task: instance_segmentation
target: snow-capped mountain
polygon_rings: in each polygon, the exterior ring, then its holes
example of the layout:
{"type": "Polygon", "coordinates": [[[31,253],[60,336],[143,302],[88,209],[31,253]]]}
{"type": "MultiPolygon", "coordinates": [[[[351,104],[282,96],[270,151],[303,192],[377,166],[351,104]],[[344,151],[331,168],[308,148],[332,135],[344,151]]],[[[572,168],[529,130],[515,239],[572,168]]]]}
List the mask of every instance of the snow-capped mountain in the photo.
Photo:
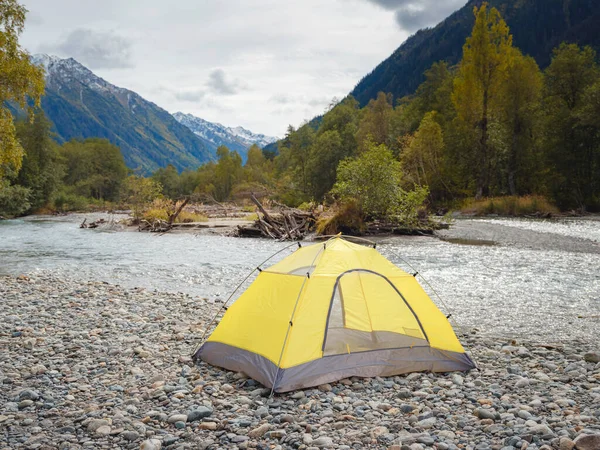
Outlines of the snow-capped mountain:
{"type": "Polygon", "coordinates": [[[105,138],[120,147],[128,166],[148,173],[172,163],[178,170],[193,169],[214,158],[214,153],[204,141],[175,119],[165,110],[134,92],[114,85],[103,79],[72,58],[63,59],[55,56],[41,54],[32,56],[33,63],[44,66],[46,73],[46,91],[42,101],[42,108],[54,125],[54,130],[60,142],[76,138],[105,138]]]}
{"type": "Polygon", "coordinates": [[[256,134],[242,127],[227,127],[217,123],[213,123],[193,115],[177,112],[172,115],[179,122],[187,127],[206,142],[207,144],[215,149],[221,145],[225,145],[231,150],[237,151],[244,159],[248,148],[255,144],[262,148],[263,147],[278,140],[277,137],[266,136],[263,134],[256,134]]]}

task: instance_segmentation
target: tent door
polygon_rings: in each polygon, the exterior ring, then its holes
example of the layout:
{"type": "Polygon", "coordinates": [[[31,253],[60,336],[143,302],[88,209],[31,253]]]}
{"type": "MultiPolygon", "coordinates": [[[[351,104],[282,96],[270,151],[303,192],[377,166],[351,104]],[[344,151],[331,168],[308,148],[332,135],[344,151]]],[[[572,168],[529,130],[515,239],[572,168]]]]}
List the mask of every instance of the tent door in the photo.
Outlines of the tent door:
{"type": "Polygon", "coordinates": [[[366,270],[354,270],[343,273],[336,280],[330,306],[322,349],[324,356],[346,354],[376,350],[429,346],[426,335],[417,317],[401,294],[389,280],[380,274],[366,270]]]}

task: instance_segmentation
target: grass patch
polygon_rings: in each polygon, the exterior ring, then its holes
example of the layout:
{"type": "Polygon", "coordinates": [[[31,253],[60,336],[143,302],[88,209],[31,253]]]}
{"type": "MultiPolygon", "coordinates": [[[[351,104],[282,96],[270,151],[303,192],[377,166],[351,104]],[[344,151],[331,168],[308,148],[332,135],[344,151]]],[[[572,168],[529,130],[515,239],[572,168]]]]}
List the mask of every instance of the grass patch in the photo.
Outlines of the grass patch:
{"type": "Polygon", "coordinates": [[[514,196],[510,196],[487,198],[478,200],[474,199],[467,199],[460,211],[467,214],[482,215],[496,214],[503,216],[547,215],[551,215],[559,213],[558,208],[549,202],[545,197],[537,195],[531,195],[522,197],[514,196]]]}
{"type": "MultiPolygon", "coordinates": [[[[155,199],[151,206],[144,211],[141,218],[149,221],[158,220],[169,221],[169,214],[174,214],[178,207],[178,203],[162,199],[155,199]]],[[[188,211],[184,209],[180,213],[174,223],[181,223],[204,222],[208,221],[207,217],[203,215],[188,211]]]]}

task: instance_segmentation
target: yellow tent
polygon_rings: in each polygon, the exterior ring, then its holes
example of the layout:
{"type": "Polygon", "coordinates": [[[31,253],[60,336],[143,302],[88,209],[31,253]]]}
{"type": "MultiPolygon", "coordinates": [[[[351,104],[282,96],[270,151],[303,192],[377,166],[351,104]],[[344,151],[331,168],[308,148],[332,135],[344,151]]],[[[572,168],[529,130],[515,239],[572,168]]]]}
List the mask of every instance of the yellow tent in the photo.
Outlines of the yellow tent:
{"type": "Polygon", "coordinates": [[[476,366],[463,349],[447,319],[431,300],[414,277],[395,266],[374,248],[358,245],[337,237],[326,242],[300,248],[291,255],[267,269],[262,270],[251,285],[228,310],[212,334],[194,356],[216,366],[245,373],[278,393],[318,385],[353,376],[366,377],[387,376],[420,371],[444,372],[470,370],[476,366]]]}

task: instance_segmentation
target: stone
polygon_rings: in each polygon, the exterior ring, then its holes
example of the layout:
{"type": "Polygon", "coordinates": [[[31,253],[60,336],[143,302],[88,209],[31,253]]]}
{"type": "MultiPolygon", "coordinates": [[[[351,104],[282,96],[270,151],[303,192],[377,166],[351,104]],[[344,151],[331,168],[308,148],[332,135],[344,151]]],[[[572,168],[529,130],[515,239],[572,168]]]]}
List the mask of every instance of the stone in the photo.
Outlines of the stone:
{"type": "Polygon", "coordinates": [[[94,432],[100,428],[105,426],[109,426],[110,425],[110,421],[105,419],[93,419],[87,424],[87,428],[89,432],[94,432]]]}
{"type": "Polygon", "coordinates": [[[326,437],[322,436],[312,441],[311,445],[320,448],[329,447],[333,446],[333,439],[329,437],[326,437]]]}
{"type": "Polygon", "coordinates": [[[122,437],[126,440],[129,441],[133,441],[137,440],[140,436],[138,432],[129,430],[123,432],[119,435],[122,437]]]}
{"type": "Polygon", "coordinates": [[[160,440],[154,439],[150,439],[142,442],[141,447],[140,445],[140,450],[161,450],[162,446],[162,444],[160,440]]]}
{"type": "Polygon", "coordinates": [[[599,363],[600,361],[600,352],[589,352],[585,354],[584,355],[584,361],[591,363],[599,363]]]}
{"type": "Polygon", "coordinates": [[[493,411],[483,408],[478,408],[474,410],[474,415],[481,419],[485,419],[496,420],[496,413],[493,411]]]}
{"type": "Polygon", "coordinates": [[[107,425],[103,425],[105,426],[101,426],[95,430],[95,434],[99,436],[108,436],[111,432],[111,427],[107,425]]]}
{"type": "Polygon", "coordinates": [[[559,450],[571,450],[575,447],[575,443],[570,439],[566,437],[561,437],[559,443],[559,450]]]}
{"type": "Polygon", "coordinates": [[[203,406],[201,406],[189,412],[187,416],[187,422],[194,422],[210,416],[213,414],[213,410],[214,409],[203,406]]]}
{"type": "Polygon", "coordinates": [[[265,423],[254,429],[248,432],[248,436],[252,438],[258,438],[263,436],[270,429],[270,425],[266,423],[265,423]]]}
{"type": "Polygon", "coordinates": [[[596,450],[600,449],[600,434],[595,434],[591,435],[581,435],[575,439],[574,443],[577,450],[596,450]]]}
{"type": "Polygon", "coordinates": [[[213,431],[217,429],[217,423],[213,422],[203,422],[197,427],[200,429],[213,431]]]}
{"type": "Polygon", "coordinates": [[[167,421],[168,423],[173,424],[180,421],[185,422],[187,421],[188,417],[187,415],[183,414],[176,414],[171,416],[170,416],[167,421]]]}

